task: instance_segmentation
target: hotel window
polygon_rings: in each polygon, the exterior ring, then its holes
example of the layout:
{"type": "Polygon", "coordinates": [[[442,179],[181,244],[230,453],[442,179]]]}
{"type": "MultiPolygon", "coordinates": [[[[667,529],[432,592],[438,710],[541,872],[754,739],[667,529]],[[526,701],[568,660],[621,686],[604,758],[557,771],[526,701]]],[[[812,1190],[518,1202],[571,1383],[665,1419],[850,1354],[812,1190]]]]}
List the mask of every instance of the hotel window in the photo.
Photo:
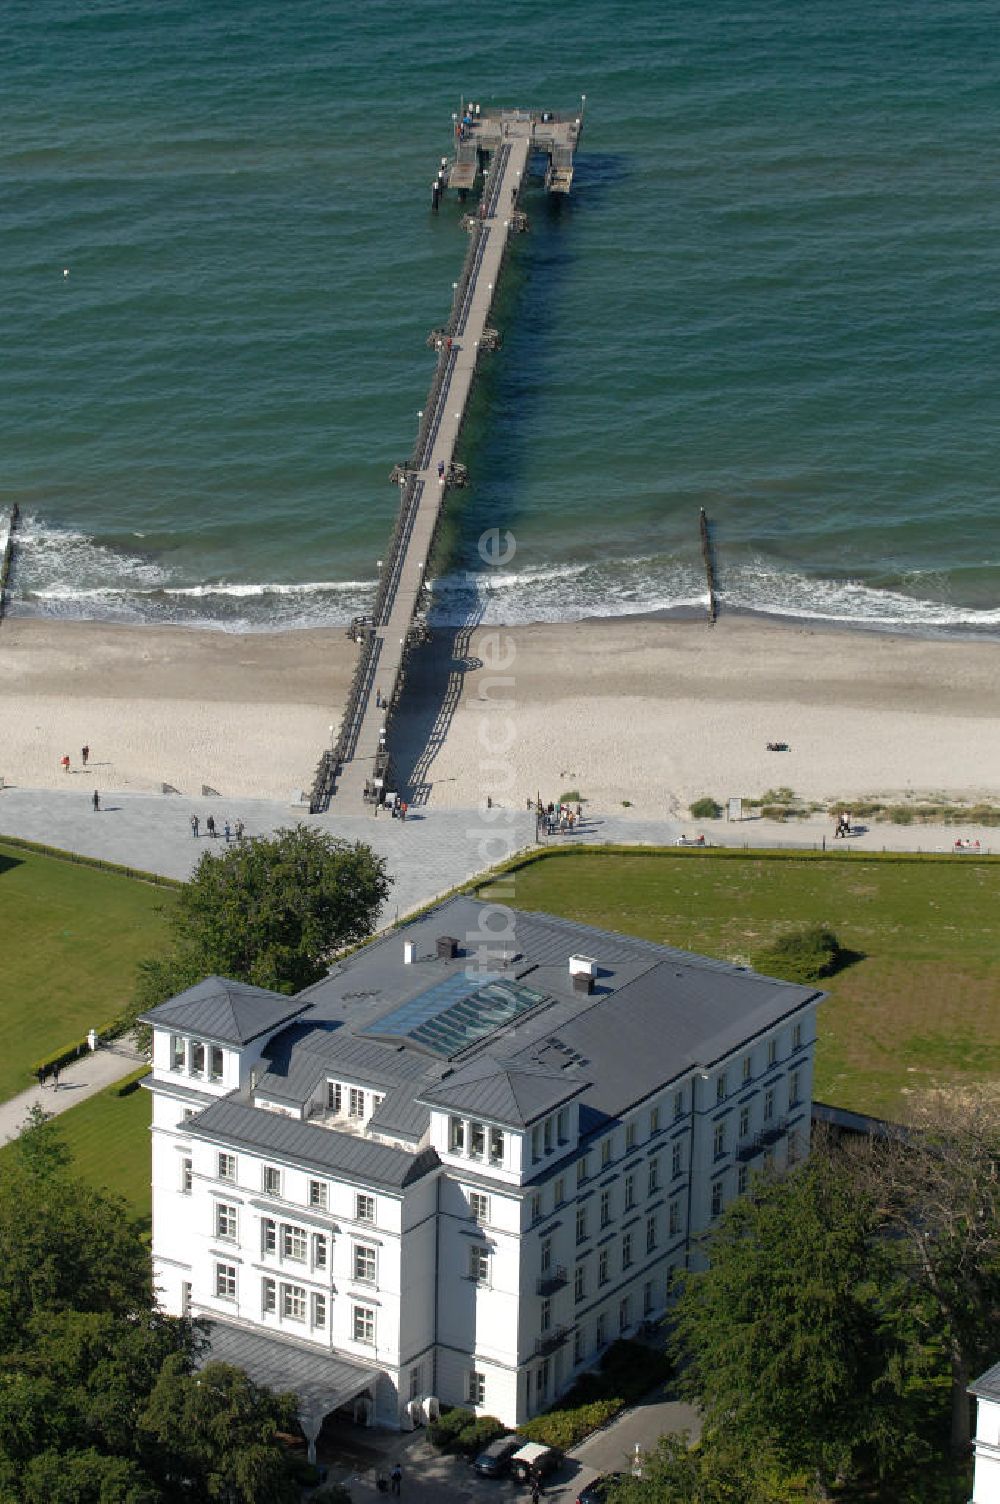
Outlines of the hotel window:
{"type": "Polygon", "coordinates": [[[218,1298],[230,1300],[235,1300],[237,1291],[237,1271],[235,1265],[227,1263],[218,1262],[215,1266],[215,1293],[218,1298]]]}
{"type": "Polygon", "coordinates": [[[490,1276],[490,1258],[488,1249],[480,1245],[472,1245],[469,1250],[469,1277],[478,1287],[488,1287],[490,1276]]]}
{"type": "Polygon", "coordinates": [[[181,1071],[185,1068],[186,1053],[184,1037],[173,1035],[171,1039],[171,1069],[175,1071],[181,1071]]]}
{"type": "Polygon", "coordinates": [[[373,1094],[372,1103],[372,1111],[373,1115],[377,1112],[384,1100],[384,1094],[373,1094]]]}
{"type": "Polygon", "coordinates": [[[359,1343],[374,1344],[375,1338],[375,1309],[369,1306],[356,1304],[353,1307],[353,1320],[352,1327],[354,1340],[359,1343]]]}
{"type": "Polygon", "coordinates": [[[655,1106],[650,1111],[649,1133],[652,1138],[659,1130],[660,1126],[660,1111],[659,1106],[655,1106]]]}
{"type": "Polygon", "coordinates": [[[299,1262],[305,1262],[307,1257],[307,1236],[305,1230],[299,1227],[286,1224],[282,1224],[282,1253],[285,1258],[299,1262]]]}
{"type": "Polygon", "coordinates": [[[325,1294],[313,1293],[312,1298],[312,1327],[325,1327],[327,1320],[327,1300],[325,1294]]]}
{"type": "Polygon", "coordinates": [[[601,1163],[602,1167],[606,1166],[610,1163],[612,1155],[612,1139],[609,1137],[602,1142],[601,1149],[601,1163]]]}
{"type": "Polygon", "coordinates": [[[669,1203],[669,1212],[668,1231],[671,1236],[677,1235],[680,1231],[681,1223],[681,1204],[679,1198],[676,1198],[669,1203]]]}
{"type": "Polygon", "coordinates": [[[274,1279],[265,1277],[261,1282],[261,1308],[264,1315],[275,1313],[277,1308],[277,1300],[276,1283],[274,1279]]]}
{"type": "Polygon", "coordinates": [[[213,1045],[210,1050],[210,1077],[214,1080],[218,1080],[222,1078],[224,1061],[222,1048],[213,1045]]]}
{"type": "Polygon", "coordinates": [[[190,1068],[192,1074],[203,1075],[205,1071],[205,1045],[200,1041],[192,1041],[191,1045],[190,1060],[191,1061],[190,1068]]]}
{"type": "Polygon", "coordinates": [[[565,1186],[563,1177],[558,1177],[554,1183],[554,1189],[553,1202],[554,1208],[559,1206],[565,1201],[565,1186]]]}
{"type": "Polygon", "coordinates": [[[338,1115],[342,1112],[342,1086],[338,1083],[327,1081],[327,1110],[338,1115]]]}
{"type": "Polygon", "coordinates": [[[351,1119],[363,1120],[365,1113],[365,1095],[364,1090],[352,1087],[349,1091],[349,1103],[348,1114],[351,1119]]]}
{"type": "Polygon", "coordinates": [[[800,1049],[802,1045],[803,1034],[801,1022],[794,1025],[792,1035],[792,1048],[796,1051],[800,1049]]]}
{"type": "Polygon", "coordinates": [[[751,1079],[752,1071],[752,1056],[748,1054],[743,1058],[742,1067],[742,1079],[745,1084],[751,1079]]]}
{"type": "Polygon", "coordinates": [[[769,1088],[765,1093],[764,1097],[763,1116],[765,1121],[769,1121],[773,1120],[774,1114],[774,1106],[775,1094],[773,1088],[769,1088]]]}
{"type": "Polygon", "coordinates": [[[543,1131],[544,1153],[549,1154],[552,1150],[553,1146],[552,1123],[552,1118],[546,1118],[543,1125],[543,1131]]]}
{"type": "Polygon", "coordinates": [[[744,1165],[738,1169],[737,1187],[738,1195],[745,1195],[748,1185],[748,1167],[744,1165]]]}
{"type": "Polygon", "coordinates": [[[725,1153],[725,1141],[726,1137],[725,1122],[715,1124],[713,1139],[713,1154],[716,1159],[722,1157],[725,1153]]]}
{"type": "Polygon", "coordinates": [[[601,1228],[607,1227],[611,1220],[611,1193],[610,1189],[606,1189],[601,1192],[600,1201],[600,1224],[601,1228]]]}
{"type": "Polygon", "coordinates": [[[727,1080],[726,1073],[722,1072],[716,1081],[717,1101],[721,1102],[725,1100],[727,1093],[727,1080]]]}
{"type": "Polygon", "coordinates": [[[656,1214],[648,1216],[646,1224],[646,1248],[647,1254],[654,1251],[657,1243],[656,1226],[656,1214]]]}
{"type": "Polygon", "coordinates": [[[791,1130],[788,1135],[787,1142],[786,1159],[789,1166],[796,1164],[800,1156],[799,1149],[799,1135],[797,1130],[791,1130]]]}
{"type": "Polygon", "coordinates": [[[321,1234],[313,1234],[312,1240],[313,1254],[313,1267],[319,1269],[326,1269],[328,1262],[328,1248],[327,1239],[321,1234]]]}
{"type": "Polygon", "coordinates": [[[630,1173],[625,1177],[624,1184],[624,1210],[630,1210],[635,1204],[635,1177],[634,1173],[630,1173]]]}
{"type": "Polygon", "coordinates": [[[584,1155],[577,1163],[576,1170],[576,1181],[578,1187],[585,1182],[588,1176],[588,1156],[584,1155]]]}
{"type": "Polygon", "coordinates": [[[492,1128],[489,1135],[490,1149],[490,1162],[495,1165],[500,1165],[504,1162],[505,1144],[505,1136],[503,1130],[492,1128]]]}
{"type": "Polygon", "coordinates": [[[558,1112],[557,1121],[557,1139],[561,1144],[566,1142],[568,1138],[569,1118],[568,1110],[564,1108],[558,1112]]]}
{"type": "Polygon", "coordinates": [[[777,1043],[775,1039],[768,1040],[767,1054],[768,1066],[774,1066],[777,1055],[777,1043]]]}
{"type": "Polygon", "coordinates": [[[740,1110],[739,1121],[739,1139],[745,1139],[748,1135],[749,1131],[750,1115],[749,1107],[745,1106],[740,1110]]]}
{"type": "Polygon", "coordinates": [[[374,1283],[376,1279],[376,1250],[373,1246],[361,1243],[354,1243],[353,1271],[355,1280],[361,1282],[374,1283]]]}
{"type": "Polygon", "coordinates": [[[309,1180],[309,1206],[326,1210],[328,1206],[328,1187],[326,1182],[315,1180],[309,1180]]]}
{"type": "Polygon", "coordinates": [[[531,1224],[534,1225],[542,1219],[542,1198],[540,1193],[533,1193],[530,1202],[530,1210],[531,1224]]]}
{"type": "Polygon", "coordinates": [[[574,1279],[574,1300],[578,1303],[584,1300],[586,1292],[586,1272],[584,1264],[577,1264],[575,1268],[574,1279]]]}
{"type": "Polygon", "coordinates": [[[449,1147],[452,1152],[464,1152],[466,1135],[465,1122],[462,1118],[453,1116],[450,1120],[449,1139],[449,1147]]]}
{"type": "Polygon", "coordinates": [[[480,1159],[484,1158],[486,1150],[486,1128],[481,1122],[472,1122],[471,1127],[471,1154],[473,1158],[480,1159]]]}
{"type": "Polygon", "coordinates": [[[578,1207],[576,1215],[576,1239],[577,1243],[584,1241],[587,1235],[587,1215],[585,1207],[578,1207]]]}
{"type": "Polygon", "coordinates": [[[630,1321],[630,1301],[628,1296],[621,1298],[619,1305],[619,1332],[622,1333],[628,1328],[630,1321]]]}
{"type": "Polygon", "coordinates": [[[419,1364],[412,1367],[409,1374],[409,1398],[411,1401],[417,1399],[421,1396],[423,1388],[423,1382],[422,1365],[419,1364]]]}
{"type": "Polygon", "coordinates": [[[192,1193],[193,1175],[193,1162],[191,1157],[186,1157],[181,1160],[181,1192],[188,1195],[192,1193]]]}
{"type": "Polygon", "coordinates": [[[636,1141],[636,1123],[633,1121],[626,1125],[625,1145],[626,1151],[633,1149],[636,1141]]]}
{"type": "Polygon", "coordinates": [[[237,1211],[235,1206],[225,1203],[216,1203],[216,1219],[215,1236],[220,1239],[235,1241],[237,1236],[237,1211]]]}
{"type": "Polygon", "coordinates": [[[583,1360],[584,1344],[584,1336],[582,1326],[578,1326],[574,1329],[573,1342],[573,1360],[574,1366],[578,1366],[583,1360]]]}
{"type": "Polygon", "coordinates": [[[356,1220],[367,1222],[375,1222],[375,1197],[369,1194],[359,1193],[356,1197],[356,1220]]]}
{"type": "Polygon", "coordinates": [[[467,1398],[469,1403],[480,1408],[486,1404],[486,1379],[484,1374],[476,1371],[470,1371],[467,1376],[467,1398]]]}
{"type": "Polygon", "coordinates": [[[263,1168],[263,1190],[266,1195],[281,1196],[281,1171],[277,1167],[266,1165],[263,1168]]]}
{"type": "Polygon", "coordinates": [[[540,1311],[540,1330],[543,1334],[551,1328],[551,1301],[548,1297],[542,1300],[540,1311]]]}
{"type": "Polygon", "coordinates": [[[673,1107],[673,1114],[675,1120],[683,1115],[684,1107],[684,1094],[683,1089],[674,1092],[673,1107]]]}
{"type": "Polygon", "coordinates": [[[298,1322],[305,1322],[306,1316],[307,1291],[302,1287],[292,1284],[281,1284],[281,1313],[284,1318],[298,1322]]]}
{"type": "Polygon", "coordinates": [[[632,1234],[629,1232],[622,1235],[622,1243],[621,1266],[623,1271],[629,1268],[632,1263],[632,1234]]]}
{"type": "Polygon", "coordinates": [[[263,1219],[261,1224],[262,1238],[262,1253],[275,1253],[277,1244],[277,1225],[273,1219],[263,1219]]]}
{"type": "Polygon", "coordinates": [[[671,1163],[672,1178],[677,1178],[682,1172],[682,1144],[680,1140],[676,1140],[672,1146],[671,1163]]]}
{"type": "Polygon", "coordinates": [[[712,1217],[716,1217],[720,1215],[723,1209],[723,1183],[720,1179],[712,1183],[711,1198],[711,1213],[712,1217]]]}
{"type": "Polygon", "coordinates": [[[531,1144],[532,1160],[536,1161],[540,1158],[541,1150],[541,1131],[539,1126],[535,1125],[532,1130],[531,1139],[531,1144]]]}
{"type": "Polygon", "coordinates": [[[643,1291],[643,1312],[644,1316],[648,1316],[654,1308],[653,1286],[652,1282],[646,1282],[643,1291]]]}
{"type": "Polygon", "coordinates": [[[648,1167],[647,1188],[647,1194],[650,1195],[656,1192],[659,1188],[659,1158],[654,1158],[649,1161],[648,1167]]]}
{"type": "Polygon", "coordinates": [[[796,1070],[789,1075],[789,1105],[792,1106],[798,1104],[800,1100],[800,1072],[796,1070]]]}
{"type": "Polygon", "coordinates": [[[234,1183],[236,1179],[236,1156],[232,1154],[219,1152],[217,1162],[218,1179],[234,1183]]]}
{"type": "Polygon", "coordinates": [[[598,1263],[598,1285],[602,1286],[608,1283],[609,1277],[609,1251],[605,1248],[600,1251],[598,1263]]]}
{"type": "Polygon", "coordinates": [[[542,1240],[540,1247],[540,1270],[542,1275],[547,1274],[551,1268],[552,1258],[552,1242],[551,1238],[546,1238],[542,1240]]]}
{"type": "Polygon", "coordinates": [[[765,1154],[763,1158],[763,1170],[769,1174],[774,1171],[775,1161],[774,1151],[769,1149],[765,1154]]]}
{"type": "Polygon", "coordinates": [[[605,1346],[607,1339],[607,1317],[605,1312],[598,1315],[596,1322],[596,1346],[599,1349],[605,1346]]]}
{"type": "Polygon", "coordinates": [[[194,1117],[195,1113],[194,1108],[185,1107],[182,1112],[182,1121],[186,1122],[194,1117]]]}
{"type": "Polygon", "coordinates": [[[489,1223],[490,1204],[489,1196],[475,1191],[470,1191],[469,1195],[470,1215],[479,1223],[489,1223]]]}

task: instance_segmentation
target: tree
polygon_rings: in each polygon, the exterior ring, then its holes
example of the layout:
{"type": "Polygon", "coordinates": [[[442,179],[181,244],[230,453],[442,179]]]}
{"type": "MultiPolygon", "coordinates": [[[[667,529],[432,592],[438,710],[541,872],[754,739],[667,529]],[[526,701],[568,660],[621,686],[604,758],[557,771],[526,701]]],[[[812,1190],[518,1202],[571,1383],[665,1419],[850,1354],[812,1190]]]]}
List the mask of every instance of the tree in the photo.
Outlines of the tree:
{"type": "Polygon", "coordinates": [[[899,1388],[906,1358],[893,1326],[891,1292],[897,1276],[879,1236],[874,1204],[858,1187],[850,1168],[821,1148],[801,1169],[779,1180],[760,1180],[750,1195],[733,1203],[707,1242],[708,1269],[685,1276],[675,1315],[674,1355],[687,1365],[683,1385],[703,1406],[708,1441],[730,1440],[741,1453],[763,1447],[788,1472],[809,1470],[824,1489],[837,1479],[868,1472],[883,1476],[911,1456],[914,1443],[903,1417],[899,1388]]]}
{"type": "Polygon", "coordinates": [[[125,1457],[106,1456],[92,1449],[62,1453],[47,1450],[30,1460],[22,1476],[20,1498],[23,1504],[156,1504],[160,1497],[156,1489],[135,1464],[125,1457]]]}
{"type": "Polygon", "coordinates": [[[222,1499],[228,1504],[297,1504],[300,1491],[284,1453],[275,1445],[276,1432],[295,1426],[295,1397],[277,1396],[255,1384],[239,1369],[220,1363],[210,1363],[192,1376],[180,1356],[166,1359],[141,1421],[143,1432],[157,1444],[163,1467],[161,1481],[166,1498],[180,1497],[183,1492],[197,1499],[222,1499]]]}
{"type": "Polygon", "coordinates": [[[29,1110],[19,1130],[15,1143],[14,1153],[22,1167],[32,1176],[44,1179],[67,1167],[71,1159],[71,1155],[58,1129],[52,1126],[55,1114],[45,1111],[37,1101],[29,1110]]]}
{"type": "Polygon", "coordinates": [[[686,1436],[662,1436],[654,1450],[643,1457],[641,1477],[629,1476],[610,1493],[607,1504],[808,1504],[818,1496],[805,1477],[786,1475],[770,1455],[758,1447],[753,1453],[741,1453],[729,1443],[714,1439],[691,1448],[686,1436]]]}
{"type": "Polygon", "coordinates": [[[966,1386],[979,1370],[995,1362],[1000,1344],[1000,1105],[984,1095],[969,1094],[962,1099],[927,1098],[913,1110],[907,1133],[865,1143],[856,1150],[856,1178],[876,1200],[878,1213],[896,1259],[916,1299],[910,1301],[911,1318],[927,1339],[945,1344],[951,1379],[951,1447],[957,1458],[967,1455],[970,1436],[971,1405],[966,1386]]]}
{"type": "Polygon", "coordinates": [[[205,852],[171,913],[172,946],[166,954],[142,964],[136,1002],[141,1012],[211,973],[289,994],[322,978],[337,951],[370,935],[391,886],[383,858],[359,841],[352,845],[305,825],[237,843],[219,855],[205,852]]]}
{"type": "Polygon", "coordinates": [[[752,956],[754,969],[763,974],[774,976],[786,981],[803,984],[816,982],[836,971],[843,954],[837,936],[827,928],[817,925],[810,925],[782,934],[769,945],[758,950],[752,956]]]}

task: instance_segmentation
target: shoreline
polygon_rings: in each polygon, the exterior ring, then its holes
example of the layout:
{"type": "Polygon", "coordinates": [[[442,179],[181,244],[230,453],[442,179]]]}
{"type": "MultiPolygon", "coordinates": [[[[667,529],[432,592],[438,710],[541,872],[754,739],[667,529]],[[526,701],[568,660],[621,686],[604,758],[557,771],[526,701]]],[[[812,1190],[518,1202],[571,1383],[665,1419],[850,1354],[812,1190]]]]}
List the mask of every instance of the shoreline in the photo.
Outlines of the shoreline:
{"type": "MultiPolygon", "coordinates": [[[[692,798],[757,797],[770,787],[785,786],[814,802],[935,795],[959,802],[1000,799],[1000,642],[864,632],[726,615],[717,622],[632,617],[473,630],[455,659],[454,632],[441,630],[413,658],[392,744],[400,785],[432,807],[474,807],[487,799],[521,808],[537,791],[547,800],[577,788],[590,808],[637,818],[652,812],[685,819],[692,798]],[[501,655],[513,655],[500,698],[510,733],[503,756],[490,758],[483,745],[482,714],[501,655]],[[768,753],[769,740],[789,742],[790,753],[768,753]]],[[[252,633],[12,617],[0,629],[0,685],[5,711],[0,741],[0,775],[17,787],[160,792],[163,783],[194,797],[206,785],[229,797],[287,799],[309,786],[318,759],[340,717],[357,650],[340,627],[252,633]],[[92,749],[87,771],[79,763],[84,742],[92,749]],[[63,754],[72,758],[68,776],[58,765],[63,754]]]]}

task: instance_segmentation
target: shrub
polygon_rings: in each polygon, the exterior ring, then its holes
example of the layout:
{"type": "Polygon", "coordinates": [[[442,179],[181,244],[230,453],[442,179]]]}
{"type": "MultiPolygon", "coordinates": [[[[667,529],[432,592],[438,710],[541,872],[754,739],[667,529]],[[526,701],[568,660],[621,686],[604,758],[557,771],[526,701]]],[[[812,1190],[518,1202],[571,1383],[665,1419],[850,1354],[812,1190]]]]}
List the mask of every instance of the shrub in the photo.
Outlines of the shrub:
{"type": "Polygon", "coordinates": [[[913,823],[915,811],[911,806],[896,805],[890,806],[886,813],[890,822],[901,825],[908,826],[913,823]]]}
{"type": "Polygon", "coordinates": [[[763,818],[780,822],[784,822],[790,811],[786,805],[766,804],[761,806],[760,811],[763,818]]]}
{"type": "Polygon", "coordinates": [[[491,1416],[482,1416],[472,1422],[454,1436],[448,1450],[472,1458],[478,1456],[496,1437],[505,1433],[507,1429],[499,1420],[491,1416]]]}
{"type": "Polygon", "coordinates": [[[780,936],[768,946],[757,951],[751,956],[755,970],[789,982],[811,983],[831,974],[836,969],[841,953],[841,947],[835,933],[819,925],[790,931],[780,936]]]}
{"type": "Polygon", "coordinates": [[[551,1411],[534,1418],[517,1429],[528,1440],[537,1441],[564,1450],[575,1445],[591,1432],[605,1425],[626,1406],[634,1403],[669,1376],[670,1365],[663,1352],[634,1341],[621,1340],[612,1344],[601,1359],[600,1373],[584,1373],[551,1411]]]}
{"type": "Polygon", "coordinates": [[[566,1451],[593,1431],[608,1423],[625,1405],[626,1401],[621,1398],[597,1400],[574,1408],[559,1408],[532,1419],[519,1428],[519,1433],[527,1440],[534,1441],[566,1451]]]}
{"type": "Polygon", "coordinates": [[[349,1487],[341,1483],[331,1482],[321,1487],[310,1495],[310,1504],[351,1504],[352,1497],[349,1487]]]}
{"type": "Polygon", "coordinates": [[[691,803],[689,809],[691,817],[695,819],[718,819],[722,813],[722,806],[713,798],[709,796],[703,796],[691,803]]]}
{"type": "Polygon", "coordinates": [[[578,789],[573,789],[560,794],[560,802],[564,804],[582,802],[581,794],[578,789]]]}
{"type": "Polygon", "coordinates": [[[472,1410],[461,1407],[455,1407],[448,1410],[443,1410],[438,1420],[430,1424],[427,1429],[427,1436],[432,1445],[442,1450],[450,1448],[460,1432],[469,1427],[477,1420],[472,1410]]]}

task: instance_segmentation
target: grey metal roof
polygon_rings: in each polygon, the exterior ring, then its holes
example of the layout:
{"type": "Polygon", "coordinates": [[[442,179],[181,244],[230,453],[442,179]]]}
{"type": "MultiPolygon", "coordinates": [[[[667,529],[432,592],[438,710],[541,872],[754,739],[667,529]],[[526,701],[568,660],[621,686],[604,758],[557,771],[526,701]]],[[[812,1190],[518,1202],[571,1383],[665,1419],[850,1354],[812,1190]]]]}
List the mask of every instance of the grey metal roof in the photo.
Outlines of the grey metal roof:
{"type": "Polygon", "coordinates": [[[214,975],[139,1016],[141,1020],[159,1026],[175,1027],[212,1041],[242,1046],[303,1012],[309,1003],[301,998],[292,998],[267,990],[214,975]]]}
{"type": "Polygon", "coordinates": [[[515,1128],[523,1128],[579,1094],[587,1083],[579,1079],[570,1079],[544,1067],[531,1064],[514,1066],[488,1055],[474,1060],[455,1074],[424,1091],[423,1100],[435,1106],[462,1111],[472,1111],[486,1120],[515,1128]]]}
{"type": "Polygon", "coordinates": [[[968,1393],[978,1397],[1000,1402],[1000,1361],[972,1382],[968,1387],[968,1393]]]}
{"type": "Polygon", "coordinates": [[[255,1107],[248,1100],[232,1096],[222,1099],[186,1123],[186,1132],[191,1136],[268,1154],[283,1160],[354,1179],[363,1184],[400,1190],[419,1179],[440,1164],[436,1151],[428,1148],[415,1155],[408,1151],[255,1107]]]}
{"type": "Polygon", "coordinates": [[[317,1345],[308,1347],[281,1336],[241,1327],[213,1318],[209,1326],[210,1348],[202,1359],[202,1365],[214,1361],[230,1364],[246,1372],[253,1382],[277,1393],[296,1393],[300,1414],[318,1418],[347,1403],[378,1381],[380,1371],[329,1353],[317,1345]]]}

